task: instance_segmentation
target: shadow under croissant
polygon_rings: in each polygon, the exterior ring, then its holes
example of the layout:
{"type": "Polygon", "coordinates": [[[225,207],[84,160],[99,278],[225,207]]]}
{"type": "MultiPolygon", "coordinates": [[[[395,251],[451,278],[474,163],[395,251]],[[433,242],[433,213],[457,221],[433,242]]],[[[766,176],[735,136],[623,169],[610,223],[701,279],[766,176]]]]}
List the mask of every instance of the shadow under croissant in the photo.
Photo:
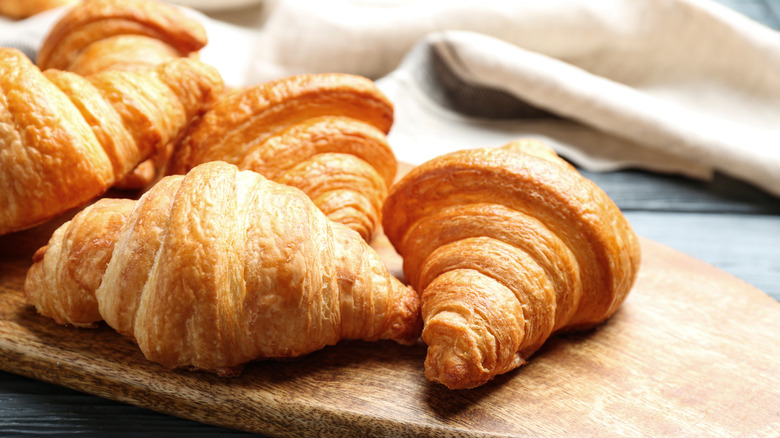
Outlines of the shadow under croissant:
{"type": "MultiPolygon", "coordinates": [[[[257,380],[272,382],[279,382],[302,378],[306,380],[320,383],[332,380],[332,376],[349,376],[350,368],[365,368],[370,365],[393,369],[405,364],[403,374],[407,373],[409,364],[418,368],[418,375],[423,376],[422,366],[425,355],[425,346],[420,342],[413,346],[404,346],[390,340],[365,341],[345,339],[316,351],[301,356],[289,358],[261,358],[244,364],[235,376],[218,376],[213,373],[191,368],[169,369],[146,358],[134,340],[118,333],[102,321],[83,328],[59,324],[51,319],[38,314],[34,306],[26,303],[18,307],[13,322],[38,338],[41,343],[58,346],[61,350],[77,354],[89,363],[104,363],[111,362],[126,368],[160,368],[154,372],[180,374],[226,382],[236,379],[257,380]]],[[[20,295],[19,300],[24,302],[24,297],[20,295]]]]}
{"type": "MultiPolygon", "coordinates": [[[[25,375],[100,396],[174,415],[179,412],[168,405],[184,406],[215,391],[224,399],[236,386],[258,395],[248,398],[236,398],[236,411],[230,410],[232,417],[274,415],[286,409],[284,403],[297,397],[320,403],[312,415],[330,415],[329,404],[337,396],[339,409],[357,408],[368,403],[378,410],[375,415],[393,418],[398,404],[438,419],[445,425],[456,419],[479,417],[491,422],[504,421],[502,416],[489,412],[495,400],[504,400],[507,393],[515,397],[539,393],[538,386],[550,383],[544,373],[572,372],[571,367],[560,367],[561,361],[576,362],[575,366],[602,377],[607,385],[611,377],[609,367],[602,366],[597,358],[589,358],[588,353],[593,347],[610,343],[609,326],[632,314],[622,309],[602,326],[587,332],[554,336],[522,367],[502,375],[477,388],[453,391],[440,384],[426,380],[423,367],[427,347],[421,341],[409,348],[388,340],[373,342],[346,340],[292,360],[263,360],[250,362],[239,377],[227,378],[208,373],[185,370],[169,370],[146,359],[134,342],[102,323],[89,330],[60,325],[37,314],[33,307],[21,305],[13,317],[13,323],[48,345],[56,345],[66,359],[56,363],[57,370],[33,360],[28,362],[25,375]],[[179,398],[181,391],[200,392],[198,396],[179,398]],[[263,407],[263,399],[273,397],[272,407],[263,407]],[[403,401],[391,398],[406,394],[403,401]],[[386,386],[391,381],[392,391],[386,386]]],[[[220,424],[221,420],[184,416],[211,424],[220,424]]],[[[567,388],[549,387],[550,394],[566,393],[567,388]]],[[[536,403],[546,404],[549,400],[538,399],[536,403]]],[[[515,427],[506,419],[509,429],[515,427]]]]}
{"type": "Polygon", "coordinates": [[[52,233],[63,224],[73,218],[84,207],[78,207],[69,210],[46,221],[35,226],[0,236],[0,259],[14,260],[19,259],[29,263],[27,267],[32,266],[32,256],[39,248],[47,244],[52,233]]]}
{"type": "MultiPolygon", "coordinates": [[[[445,421],[450,418],[461,418],[467,411],[469,416],[479,416],[480,412],[473,412],[476,406],[486,406],[483,400],[493,398],[506,401],[506,395],[501,393],[509,390],[517,397],[522,397],[526,394],[537,394],[541,392],[539,385],[545,385],[550,380],[543,376],[550,373],[570,373],[572,369],[582,369],[584,374],[601,375],[607,385],[609,381],[620,377],[612,372],[609,367],[589,357],[591,350],[605,343],[609,343],[610,335],[600,335],[603,330],[609,331],[611,326],[626,324],[620,320],[631,316],[624,306],[605,322],[588,330],[559,333],[552,336],[529,359],[525,364],[506,373],[498,375],[484,384],[470,389],[451,390],[439,383],[427,382],[424,397],[432,412],[438,417],[445,421]],[[565,362],[569,363],[566,368],[559,365],[565,362]],[[512,380],[512,385],[507,384],[512,380]]],[[[497,415],[485,415],[485,421],[497,421],[497,415]]],[[[567,388],[551,388],[551,393],[565,392],[567,388]]],[[[516,425],[517,419],[513,422],[508,421],[507,425],[511,430],[516,425]]],[[[539,400],[538,403],[545,404],[546,400],[539,400]]]]}
{"type": "MultiPolygon", "coordinates": [[[[119,334],[102,322],[96,324],[91,328],[82,328],[58,324],[53,320],[38,314],[34,306],[27,304],[18,308],[13,322],[39,339],[42,344],[57,345],[60,350],[78,354],[86,362],[93,363],[108,362],[121,363],[128,367],[140,365],[152,364],[158,366],[147,360],[132,340],[119,334]],[[89,332],[89,336],[84,336],[84,331],[89,332]]],[[[41,380],[47,380],[44,375],[41,380]]],[[[60,364],[65,367],[69,364],[60,364]]]]}
{"type": "Polygon", "coordinates": [[[46,245],[56,229],[71,219],[78,213],[100,199],[105,198],[124,198],[138,200],[145,190],[128,189],[122,190],[112,188],[103,195],[92,200],[80,206],[72,208],[41,223],[28,228],[0,236],[0,259],[20,259],[28,261],[31,266],[33,254],[41,247],[46,245]]]}

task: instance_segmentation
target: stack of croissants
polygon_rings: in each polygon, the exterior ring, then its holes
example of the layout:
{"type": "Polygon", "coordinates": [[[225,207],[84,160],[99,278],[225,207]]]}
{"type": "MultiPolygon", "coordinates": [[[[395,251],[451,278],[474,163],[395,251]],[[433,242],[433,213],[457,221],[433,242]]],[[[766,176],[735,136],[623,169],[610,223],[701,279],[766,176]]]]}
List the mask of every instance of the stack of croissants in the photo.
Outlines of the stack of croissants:
{"type": "Polygon", "coordinates": [[[458,151],[426,162],[397,180],[398,163],[386,138],[393,122],[393,105],[369,79],[349,74],[304,74],[240,88],[226,88],[217,70],[199,60],[198,52],[208,42],[203,28],[190,13],[154,0],[85,0],[70,7],[50,31],[33,62],[16,49],[0,48],[0,235],[23,230],[76,211],[35,254],[23,290],[38,312],[60,323],[87,328],[103,322],[136,342],[147,359],[172,369],[184,368],[235,377],[252,360],[299,357],[346,339],[392,340],[405,345],[426,343],[425,377],[453,389],[473,388],[524,364],[553,334],[597,327],[618,309],[634,283],[640,263],[639,241],[622,213],[603,191],[539,140],[520,139],[502,147],[458,151]],[[383,232],[403,260],[403,282],[392,275],[370,242],[383,232]],[[138,200],[104,197],[111,187],[138,189],[138,200]]]}

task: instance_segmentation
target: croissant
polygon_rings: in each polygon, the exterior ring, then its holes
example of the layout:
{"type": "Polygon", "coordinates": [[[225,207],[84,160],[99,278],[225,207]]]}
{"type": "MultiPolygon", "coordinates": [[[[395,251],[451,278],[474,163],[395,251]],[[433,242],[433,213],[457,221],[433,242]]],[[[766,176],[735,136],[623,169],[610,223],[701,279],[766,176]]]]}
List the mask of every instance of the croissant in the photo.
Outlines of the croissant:
{"type": "Polygon", "coordinates": [[[383,210],[383,229],[403,260],[403,272],[409,284],[422,294],[423,338],[428,347],[425,363],[425,377],[453,389],[473,388],[525,363],[552,333],[592,328],[614,314],[632,287],[641,260],[638,240],[627,220],[606,194],[538,140],[520,140],[500,148],[462,151],[436,158],[416,168],[391,188],[383,210]]]}
{"type": "Polygon", "coordinates": [[[102,319],[115,330],[134,339],[147,358],[170,368],[191,368],[226,375],[236,374],[247,361],[263,358],[288,358],[303,355],[345,339],[391,339],[404,344],[414,343],[422,327],[417,293],[391,276],[378,255],[353,231],[326,218],[301,191],[223,162],[212,162],[195,167],[189,174],[164,177],[137,201],[101,199],[55,231],[48,245],[37,251],[25,282],[25,294],[41,314],[53,317],[56,321],[85,327],[102,319]]]}
{"type": "Polygon", "coordinates": [[[178,59],[160,65],[154,69],[142,72],[106,72],[86,77],[53,69],[42,72],[23,54],[16,49],[0,48],[0,206],[0,234],[30,227],[86,202],[101,194],[159,148],[178,137],[194,117],[201,113],[222,87],[221,77],[213,68],[194,60],[178,59]]]}
{"type": "Polygon", "coordinates": [[[42,43],[35,62],[43,70],[53,68],[69,71],[85,76],[108,70],[135,71],[145,69],[175,58],[193,56],[207,44],[206,32],[201,25],[174,7],[155,0],[85,0],[72,8],[56,23],[42,43]]]}
{"type": "MultiPolygon", "coordinates": [[[[57,22],[43,42],[38,54],[37,63],[41,69],[53,68],[70,71],[85,76],[108,70],[135,71],[146,69],[178,57],[197,57],[198,51],[207,44],[207,36],[202,26],[176,8],[155,0],[85,0],[73,8],[57,22]]],[[[116,187],[126,189],[144,188],[154,181],[167,161],[172,145],[166,145],[153,157],[143,162],[124,178],[116,183],[116,187]]]]}
{"type": "Polygon", "coordinates": [[[254,170],[273,180],[294,186],[304,191],[328,217],[354,229],[368,242],[380,222],[381,206],[389,186],[395,178],[397,161],[385,138],[393,123],[393,106],[371,81],[362,77],[344,74],[307,74],[279,79],[228,94],[221,99],[195,123],[174,153],[169,164],[169,173],[184,173],[197,164],[215,160],[224,160],[246,170],[254,170]]]}
{"type": "Polygon", "coordinates": [[[45,11],[51,9],[76,3],[80,0],[0,0],[0,15],[6,16],[15,19],[19,19],[26,18],[45,11]]]}

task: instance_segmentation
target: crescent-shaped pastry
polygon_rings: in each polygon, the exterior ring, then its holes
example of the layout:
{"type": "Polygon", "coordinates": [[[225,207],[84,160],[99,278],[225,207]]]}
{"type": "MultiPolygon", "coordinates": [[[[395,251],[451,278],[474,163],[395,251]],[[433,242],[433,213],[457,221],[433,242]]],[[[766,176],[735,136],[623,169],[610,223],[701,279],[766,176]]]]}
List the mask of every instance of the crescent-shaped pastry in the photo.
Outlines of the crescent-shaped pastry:
{"type": "Polygon", "coordinates": [[[362,77],[344,74],[310,74],[284,78],[230,93],[219,101],[193,126],[171,158],[169,173],[184,173],[197,164],[220,159],[260,173],[271,179],[300,188],[333,220],[346,224],[368,241],[380,222],[381,204],[395,176],[397,161],[385,138],[393,122],[393,106],[371,81],[362,77]]]}
{"type": "MultiPolygon", "coordinates": [[[[54,68],[73,72],[85,76],[109,70],[132,71],[142,70],[179,57],[198,57],[198,51],[207,44],[207,36],[201,24],[174,7],[156,0],[85,0],[72,8],[57,22],[43,42],[38,54],[37,63],[41,69],[54,68]]],[[[158,176],[168,159],[173,145],[166,145],[153,157],[141,163],[114,186],[124,189],[135,189],[148,187],[158,176]]]]}
{"type": "Polygon", "coordinates": [[[151,67],[174,58],[192,56],[207,44],[206,32],[201,25],[174,7],[156,0],[84,0],[67,12],[53,27],[43,42],[37,56],[36,63],[43,70],[54,68],[73,72],[85,76],[108,70],[135,71],[151,67]]]}
{"type": "Polygon", "coordinates": [[[393,186],[383,208],[383,229],[402,258],[406,281],[422,294],[423,340],[429,345],[425,366],[427,378],[453,389],[476,387],[523,364],[553,333],[591,328],[603,322],[618,309],[631,288],[639,268],[640,250],[637,238],[625,217],[605,193],[542,143],[524,139],[499,148],[462,151],[436,158],[416,168],[393,186]]]}
{"type": "Polygon", "coordinates": [[[48,244],[37,252],[25,283],[25,294],[41,313],[61,323],[88,326],[102,319],[111,327],[136,340],[146,358],[170,368],[191,368],[227,375],[236,374],[244,363],[256,359],[297,357],[346,339],[391,339],[407,345],[418,339],[421,326],[417,293],[390,275],[379,256],[355,232],[326,218],[301,191],[219,161],[196,166],[187,176],[166,176],[137,201],[102,199],[56,230],[48,244]]]}
{"type": "Polygon", "coordinates": [[[105,72],[87,77],[54,69],[42,72],[23,54],[16,49],[0,48],[0,206],[0,234],[30,227],[83,204],[104,192],[162,146],[175,140],[222,90],[222,79],[214,68],[190,59],[176,59],[142,72],[105,72]]]}

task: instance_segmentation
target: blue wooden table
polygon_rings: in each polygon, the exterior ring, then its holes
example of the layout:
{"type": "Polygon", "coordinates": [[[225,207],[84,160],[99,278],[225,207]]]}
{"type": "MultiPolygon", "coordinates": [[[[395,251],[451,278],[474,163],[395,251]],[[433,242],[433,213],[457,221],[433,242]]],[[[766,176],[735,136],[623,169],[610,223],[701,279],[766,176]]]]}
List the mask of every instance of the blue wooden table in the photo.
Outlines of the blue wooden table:
{"type": "MultiPolygon", "coordinates": [[[[748,185],[721,175],[710,182],[693,181],[682,178],[635,171],[626,171],[604,174],[584,173],[606,191],[623,210],[639,234],[705,261],[747,282],[780,301],[780,199],[772,197],[748,185]]],[[[169,416],[0,371],[0,436],[29,433],[34,435],[73,433],[90,435],[145,436],[151,433],[172,436],[232,436],[245,434],[169,416]]],[[[780,0],[720,0],[725,4],[770,27],[780,30],[780,0]]]]}

